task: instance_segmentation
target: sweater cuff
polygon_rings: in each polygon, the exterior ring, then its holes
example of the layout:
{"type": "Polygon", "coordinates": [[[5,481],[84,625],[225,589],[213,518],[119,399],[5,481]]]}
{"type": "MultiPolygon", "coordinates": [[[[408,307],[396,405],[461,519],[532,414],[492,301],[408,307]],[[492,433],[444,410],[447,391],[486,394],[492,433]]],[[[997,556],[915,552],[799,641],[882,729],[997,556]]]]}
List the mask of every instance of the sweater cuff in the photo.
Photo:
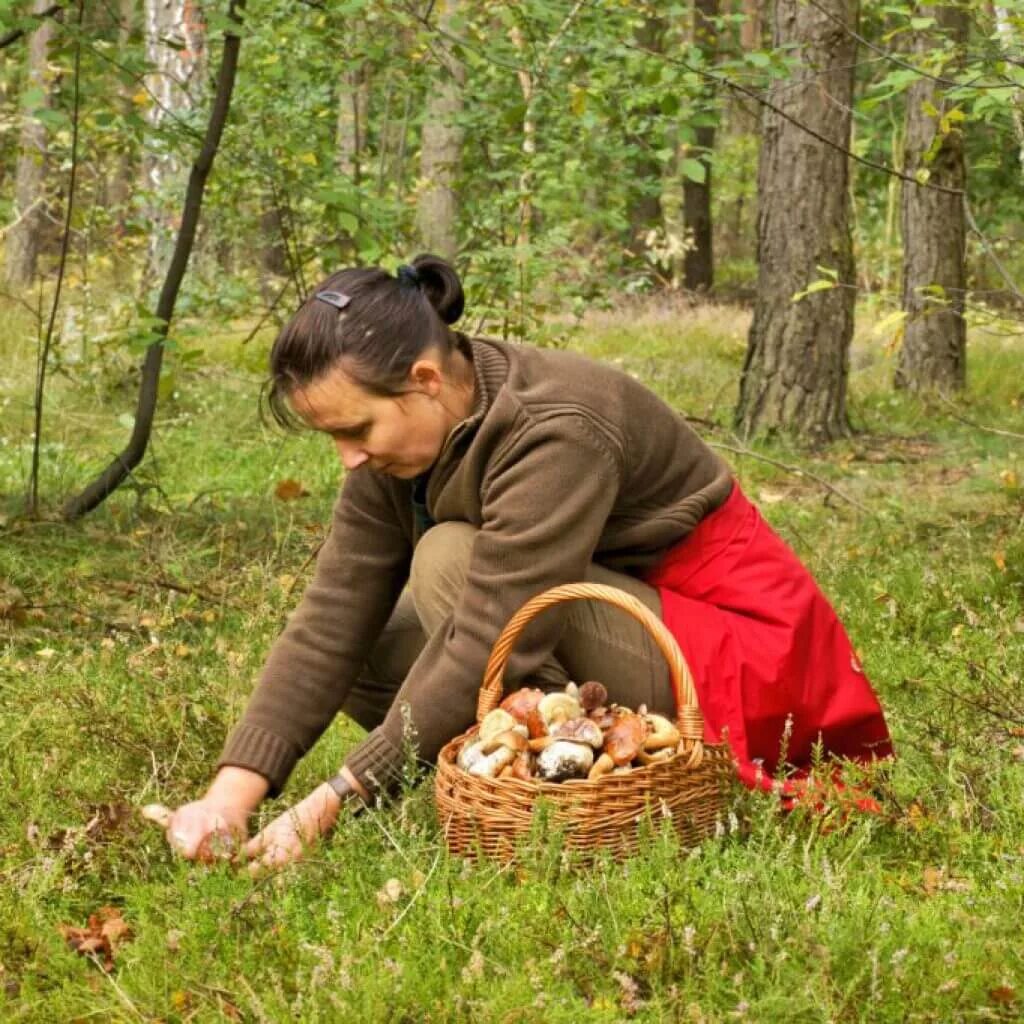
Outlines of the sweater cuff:
{"type": "Polygon", "coordinates": [[[401,781],[404,758],[403,751],[397,748],[379,727],[368,734],[366,738],[347,755],[345,765],[366,788],[369,792],[383,794],[397,789],[401,781]]]}
{"type": "Polygon", "coordinates": [[[243,723],[237,726],[228,739],[216,767],[233,766],[245,768],[265,776],[270,784],[269,797],[278,796],[300,756],[292,744],[282,738],[259,727],[243,723]]]}

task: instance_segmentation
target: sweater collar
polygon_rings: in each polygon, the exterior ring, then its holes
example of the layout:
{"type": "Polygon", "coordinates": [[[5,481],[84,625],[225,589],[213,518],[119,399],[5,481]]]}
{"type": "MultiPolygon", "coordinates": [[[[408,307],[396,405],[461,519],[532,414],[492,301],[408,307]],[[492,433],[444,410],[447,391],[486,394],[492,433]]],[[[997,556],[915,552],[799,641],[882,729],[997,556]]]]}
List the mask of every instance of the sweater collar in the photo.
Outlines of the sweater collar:
{"type": "Polygon", "coordinates": [[[507,380],[509,367],[508,357],[499,347],[488,341],[462,336],[467,345],[473,364],[476,385],[473,411],[467,419],[463,422],[462,426],[476,426],[484,419],[496,396],[507,380]]]}

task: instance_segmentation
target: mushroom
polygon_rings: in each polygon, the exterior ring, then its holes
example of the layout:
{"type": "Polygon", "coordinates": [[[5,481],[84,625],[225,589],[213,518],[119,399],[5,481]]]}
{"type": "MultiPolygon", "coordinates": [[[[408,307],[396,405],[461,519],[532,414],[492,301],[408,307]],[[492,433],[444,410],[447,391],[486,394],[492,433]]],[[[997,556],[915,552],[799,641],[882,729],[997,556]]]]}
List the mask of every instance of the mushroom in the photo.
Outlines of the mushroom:
{"type": "Polygon", "coordinates": [[[548,728],[553,724],[579,717],[582,713],[582,709],[578,701],[568,693],[548,693],[538,704],[537,709],[548,728]]]}
{"type": "Polygon", "coordinates": [[[528,735],[530,739],[535,739],[547,736],[548,732],[547,724],[539,711],[535,706],[527,715],[527,723],[528,735]]]}
{"type": "Polygon", "coordinates": [[[495,778],[502,770],[516,759],[516,752],[507,746],[500,746],[491,753],[480,757],[467,769],[469,774],[481,777],[495,778]]]}
{"type": "Polygon", "coordinates": [[[485,756],[482,743],[478,741],[472,743],[466,744],[461,748],[456,761],[458,767],[468,772],[471,771],[473,766],[485,756]]]}
{"type": "Polygon", "coordinates": [[[497,708],[487,714],[481,722],[479,730],[479,740],[486,743],[498,735],[512,729],[516,729],[525,735],[525,730],[508,711],[497,708]]]}
{"type": "Polygon", "coordinates": [[[585,743],[597,750],[601,749],[604,743],[604,736],[599,726],[588,718],[580,717],[556,725],[551,731],[551,736],[558,740],[569,740],[580,743],[585,743]]]}
{"type": "Polygon", "coordinates": [[[527,750],[518,755],[511,767],[513,776],[523,781],[532,781],[534,773],[533,757],[527,750]]]}
{"type": "Polygon", "coordinates": [[[603,730],[609,729],[614,723],[616,719],[616,715],[614,710],[605,706],[599,706],[588,712],[588,717],[593,721],[603,730]]]}
{"type": "Polygon", "coordinates": [[[641,750],[637,755],[637,759],[641,765],[647,765],[667,760],[674,756],[676,752],[673,747],[664,747],[653,752],[649,753],[645,750],[641,750]]]}
{"type": "Polygon", "coordinates": [[[649,713],[646,717],[646,722],[650,732],[644,743],[644,750],[649,753],[663,749],[676,746],[680,738],[679,730],[674,723],[667,718],[659,714],[649,713]]]}
{"type": "Polygon", "coordinates": [[[505,710],[521,724],[526,724],[529,713],[535,709],[544,696],[543,690],[532,688],[522,688],[507,696],[499,705],[500,709],[505,710]]]}
{"type": "Polygon", "coordinates": [[[611,771],[613,767],[621,767],[632,761],[642,749],[647,735],[647,724],[643,716],[629,712],[621,713],[605,734],[604,751],[595,763],[589,773],[588,778],[594,780],[611,771]]]}
{"type": "Polygon", "coordinates": [[[500,733],[487,740],[481,741],[482,753],[489,754],[500,747],[507,747],[517,754],[528,750],[528,741],[521,730],[521,726],[500,733]]]}
{"type": "Polygon", "coordinates": [[[604,705],[608,698],[608,691],[602,683],[595,681],[588,681],[579,686],[579,701],[585,712],[589,713],[604,705]]]}
{"type": "Polygon", "coordinates": [[[585,777],[594,762],[593,748],[586,744],[568,740],[557,740],[539,754],[537,761],[538,774],[544,780],[554,782],[585,777]]]}

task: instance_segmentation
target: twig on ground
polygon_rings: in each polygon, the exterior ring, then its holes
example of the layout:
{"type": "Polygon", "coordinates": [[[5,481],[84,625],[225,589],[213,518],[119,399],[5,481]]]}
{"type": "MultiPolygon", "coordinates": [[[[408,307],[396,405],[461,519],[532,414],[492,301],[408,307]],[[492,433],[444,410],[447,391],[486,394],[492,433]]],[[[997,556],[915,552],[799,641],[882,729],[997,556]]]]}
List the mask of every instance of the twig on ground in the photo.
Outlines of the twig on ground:
{"type": "Polygon", "coordinates": [[[862,504],[847,495],[823,478],[797,466],[793,466],[760,454],[745,447],[739,447],[708,441],[709,446],[741,456],[746,456],[766,463],[791,473],[799,477],[805,477],[816,482],[835,495],[873,518],[877,518],[877,514],[862,504]]]}
{"type": "Polygon", "coordinates": [[[1024,440],[1024,434],[1020,433],[982,425],[965,417],[958,412],[954,403],[944,395],[939,392],[938,396],[951,410],[950,414],[954,418],[967,425],[984,432],[999,436],[1024,440]]]}

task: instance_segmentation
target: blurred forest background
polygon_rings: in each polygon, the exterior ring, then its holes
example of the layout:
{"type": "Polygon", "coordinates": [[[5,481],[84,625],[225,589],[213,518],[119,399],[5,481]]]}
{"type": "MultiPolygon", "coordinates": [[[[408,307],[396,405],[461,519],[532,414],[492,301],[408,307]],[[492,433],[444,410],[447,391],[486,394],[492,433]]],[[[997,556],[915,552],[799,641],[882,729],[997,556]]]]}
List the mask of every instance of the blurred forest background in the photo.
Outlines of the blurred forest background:
{"type": "Polygon", "coordinates": [[[244,322],[247,334],[279,325],[323,273],[347,264],[395,264],[423,249],[454,258],[468,285],[468,330],[553,344],[588,310],[619,307],[632,296],[671,292],[754,306],[734,420],[744,435],[781,430],[817,442],[849,433],[845,391],[855,307],[871,318],[893,354],[893,387],[950,394],[965,384],[967,327],[1019,334],[1024,266],[1024,30],[1021,0],[940,4],[843,0],[702,0],[690,3],[419,0],[196,3],[192,0],[96,0],[65,3],[5,2],[0,8],[0,218],[5,352],[22,354],[6,368],[33,397],[26,477],[30,508],[37,507],[47,379],[56,373],[78,382],[132,378],[145,357],[131,441],[101,481],[65,507],[74,516],[97,504],[143,456],[157,400],[173,391],[173,367],[200,358],[208,325],[244,322]]]}

